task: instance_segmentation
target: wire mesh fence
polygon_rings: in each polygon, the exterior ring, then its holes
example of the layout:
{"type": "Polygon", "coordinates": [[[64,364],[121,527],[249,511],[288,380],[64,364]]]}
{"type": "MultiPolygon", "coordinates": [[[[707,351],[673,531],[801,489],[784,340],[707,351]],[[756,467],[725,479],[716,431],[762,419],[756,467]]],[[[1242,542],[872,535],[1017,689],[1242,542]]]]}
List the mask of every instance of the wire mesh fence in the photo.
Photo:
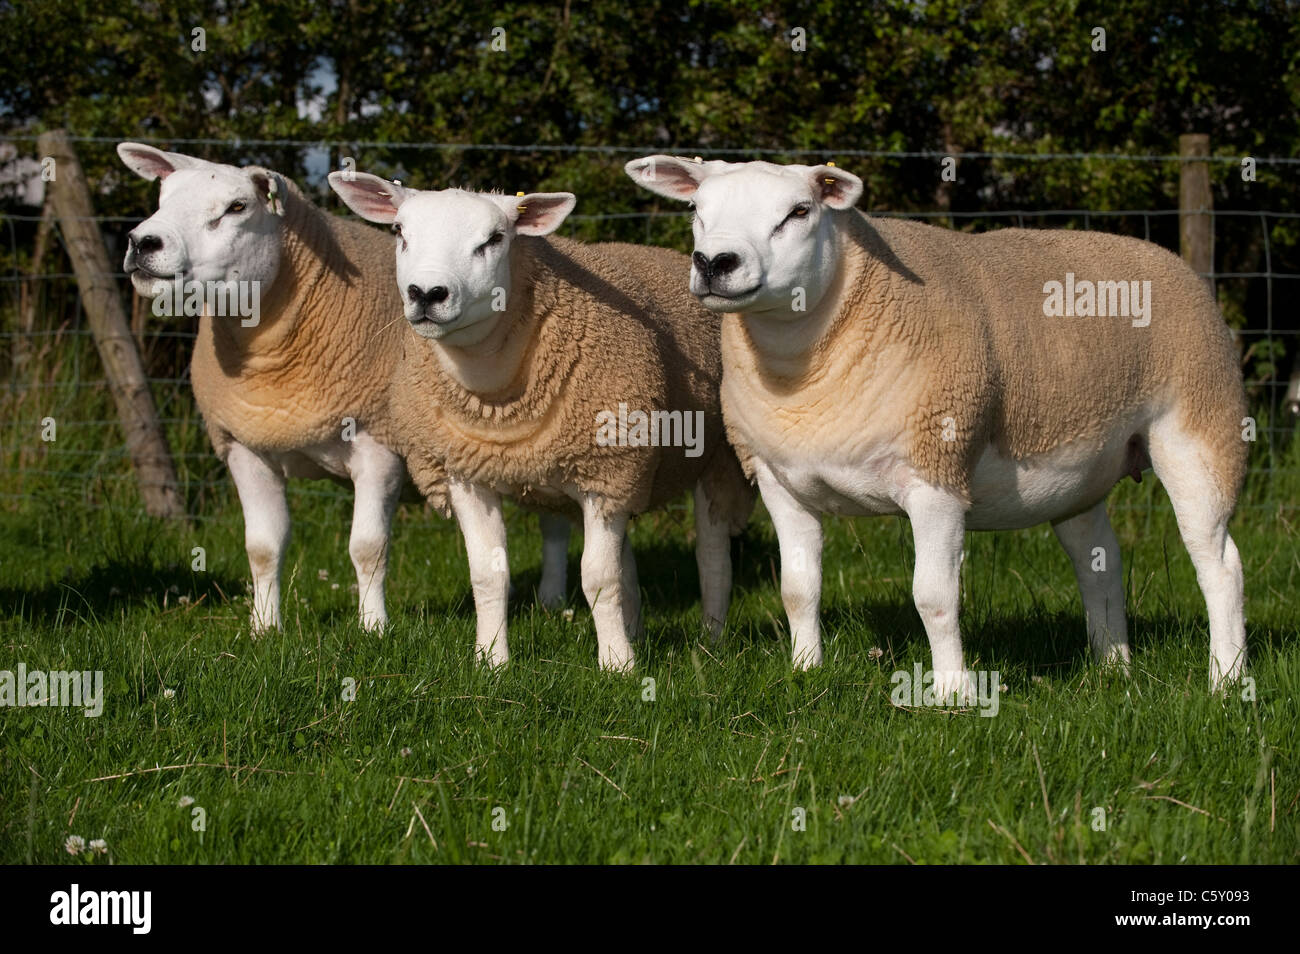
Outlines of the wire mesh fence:
{"type": "MultiPolygon", "coordinates": [[[[0,359],[8,363],[8,381],[0,400],[0,505],[15,509],[42,495],[96,508],[131,494],[132,464],[85,317],[58,224],[38,210],[3,215],[8,267],[0,277],[0,359]],[[31,245],[33,231],[48,247],[34,266],[31,245]]],[[[1290,269],[1300,250],[1300,213],[1284,210],[1216,209],[1209,212],[1213,237],[1258,229],[1256,264],[1206,272],[1240,345],[1257,433],[1250,469],[1252,490],[1242,507],[1271,509],[1296,506],[1273,478],[1296,469],[1295,418],[1287,412],[1288,373],[1300,336],[1295,303],[1300,266],[1290,269]],[[1276,235],[1286,236],[1285,255],[1275,255],[1276,235]]],[[[168,440],[189,513],[201,521],[218,502],[232,499],[232,481],[209,447],[188,383],[188,352],[197,331],[196,318],[154,318],[147,303],[133,295],[124,273],[117,273],[123,300],[130,300],[131,327],[168,440]]],[[[874,215],[909,217],[970,231],[1005,227],[1094,229],[1131,235],[1178,250],[1180,210],[1168,207],[1112,209],[1096,208],[868,209],[874,215]]],[[[321,181],[330,156],[376,149],[396,158],[405,150],[509,150],[542,152],[560,147],[612,165],[660,149],[408,143],[176,140],[168,148],[209,147],[221,152],[211,158],[240,163],[244,150],[270,147],[298,149],[327,162],[307,179],[320,199],[333,199],[321,181]]],[[[589,240],[634,240],[689,249],[689,210],[655,207],[648,211],[579,211],[568,220],[589,240]]],[[[1123,164],[1163,163],[1175,179],[1182,157],[1068,153],[1028,155],[990,152],[962,154],[961,161],[1040,163],[1078,161],[1123,164]]],[[[940,153],[819,149],[817,159],[832,155],[889,163],[936,162],[940,153]]],[[[93,217],[114,255],[139,216],[97,215],[93,217]]],[[[294,495],[343,499],[348,491],[327,482],[297,481],[294,495]]],[[[118,140],[101,137],[72,137],[81,149],[108,148],[118,140]]],[[[738,150],[690,149],[685,154],[750,158],[761,157],[738,150]]],[[[807,160],[813,153],[790,152],[761,158],[807,160]]],[[[1259,159],[1283,168],[1300,163],[1300,159],[1259,159]]],[[[587,210],[601,206],[599,195],[584,197],[587,210]]]]}

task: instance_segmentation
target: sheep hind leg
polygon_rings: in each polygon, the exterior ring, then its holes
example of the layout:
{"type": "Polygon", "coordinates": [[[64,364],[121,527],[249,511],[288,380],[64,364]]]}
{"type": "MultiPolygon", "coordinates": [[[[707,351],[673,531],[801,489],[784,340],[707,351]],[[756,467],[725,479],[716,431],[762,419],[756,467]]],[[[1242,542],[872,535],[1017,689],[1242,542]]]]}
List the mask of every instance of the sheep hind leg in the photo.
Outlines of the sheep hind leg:
{"type": "Polygon", "coordinates": [[[254,590],[251,629],[255,635],[280,628],[280,579],[283,560],[290,536],[290,523],[284,476],[260,455],[238,443],[233,443],[226,460],[235,482],[244,516],[246,549],[253,580],[254,590]]]}
{"type": "Polygon", "coordinates": [[[598,662],[603,670],[630,671],[634,664],[634,654],[628,637],[625,613],[623,554],[627,548],[626,533],[628,518],[626,513],[605,513],[601,500],[593,495],[585,495],[582,499],[584,523],[584,542],[581,563],[582,587],[591,609],[598,642],[598,662]]]}
{"type": "Polygon", "coordinates": [[[567,600],[567,559],[571,525],[568,519],[557,514],[543,513],[538,516],[543,539],[541,577],[538,589],[538,599],[545,608],[554,609],[561,607],[567,600]]]}
{"type": "Polygon", "coordinates": [[[637,568],[629,534],[625,531],[622,550],[621,580],[623,596],[623,612],[625,630],[630,640],[638,640],[643,634],[642,606],[637,568]]]}
{"type": "Polygon", "coordinates": [[[1089,510],[1052,525],[1057,538],[1072,562],[1082,599],[1089,641],[1095,661],[1127,672],[1130,660],[1120,548],[1108,518],[1104,500],[1089,510]]]}
{"type": "Polygon", "coordinates": [[[708,486],[702,481],[694,488],[694,507],[696,531],[696,557],[700,583],[703,626],[713,640],[719,639],[723,631],[729,607],[732,583],[729,524],[718,513],[718,509],[710,498],[708,486]]]}
{"type": "Polygon", "coordinates": [[[393,517],[406,473],[402,458],[372,440],[363,443],[358,439],[356,456],[350,465],[354,487],[354,509],[349,544],[349,553],[357,576],[360,620],[364,629],[373,632],[382,630],[388,623],[385,602],[385,588],[393,517]]]}
{"type": "Polygon", "coordinates": [[[1207,606],[1210,635],[1210,688],[1217,691],[1240,678],[1246,661],[1243,566],[1237,549],[1226,527],[1236,504],[1236,489],[1222,486],[1211,463],[1211,450],[1168,417],[1152,424],[1148,442],[1153,469],[1169,494],[1181,536],[1191,559],[1207,606]]]}

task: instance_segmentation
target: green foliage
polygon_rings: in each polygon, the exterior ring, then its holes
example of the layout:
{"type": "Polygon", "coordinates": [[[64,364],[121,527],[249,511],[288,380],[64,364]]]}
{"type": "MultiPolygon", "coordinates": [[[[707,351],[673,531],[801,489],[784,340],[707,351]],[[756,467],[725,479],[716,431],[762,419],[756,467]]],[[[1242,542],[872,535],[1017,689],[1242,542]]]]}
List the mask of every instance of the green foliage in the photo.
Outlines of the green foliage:
{"type": "MultiPolygon", "coordinates": [[[[1191,7],[1177,0],[1122,0],[1100,4],[1055,0],[797,0],[777,10],[757,0],[687,3],[428,3],[405,0],[220,0],[140,4],[116,0],[16,0],[0,5],[0,134],[30,135],[53,126],[107,141],[78,145],[104,216],[143,217],[157,190],[121,169],[111,141],[152,137],[218,161],[265,163],[311,184],[322,202],[339,210],[320,173],[350,155],[358,166],[425,187],[467,186],[508,191],[564,188],[581,197],[568,231],[579,238],[688,245],[690,228],[679,207],[634,188],[620,169],[636,150],[710,150],[733,157],[837,161],[867,179],[866,209],[953,214],[956,227],[980,229],[1018,223],[993,212],[1061,209],[1175,211],[1177,162],[969,157],[971,153],[1172,155],[1182,132],[1210,134],[1216,208],[1300,213],[1296,166],[1260,164],[1255,183],[1241,180],[1240,158],[1300,156],[1300,8],[1294,0],[1211,0],[1191,7]],[[965,155],[953,184],[939,179],[941,154],[965,155]],[[354,143],[325,149],[264,141],[354,143]],[[1093,29],[1105,29],[1106,50],[1094,50],[1093,29]],[[909,158],[873,155],[893,151],[935,153],[909,158]],[[203,51],[194,50],[196,28],[205,31],[203,51]]],[[[1300,273],[1300,242],[1294,220],[1225,216],[1216,221],[1216,268],[1224,273],[1300,273]]],[[[1226,279],[1219,288],[1235,324],[1251,332],[1295,326],[1261,281],[1226,279]]],[[[1029,226],[1110,228],[1178,247],[1175,215],[1025,218],[1029,226]]],[[[23,270],[34,224],[12,221],[11,243],[0,254],[5,271],[23,270]]],[[[1250,378],[1275,382],[1292,357],[1274,354],[1251,369],[1250,378]]]]}

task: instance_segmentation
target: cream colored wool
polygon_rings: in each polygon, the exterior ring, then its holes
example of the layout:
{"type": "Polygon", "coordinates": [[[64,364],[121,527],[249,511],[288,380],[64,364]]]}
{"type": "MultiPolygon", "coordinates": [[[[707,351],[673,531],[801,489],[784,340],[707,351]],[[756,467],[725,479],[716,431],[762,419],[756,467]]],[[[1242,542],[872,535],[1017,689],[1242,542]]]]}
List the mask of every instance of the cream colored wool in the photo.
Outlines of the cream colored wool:
{"type": "MultiPolygon", "coordinates": [[[[191,366],[193,391],[216,451],[224,461],[232,439],[258,451],[281,452],[338,439],[347,417],[388,446],[386,409],[389,384],[401,352],[401,302],[396,288],[391,242],[376,228],[335,217],[316,208],[291,181],[276,175],[285,209],[280,272],[261,302],[260,323],[247,329],[236,320],[202,316],[191,366]]],[[[328,476],[304,457],[302,476],[328,476]]]]}
{"type": "MultiPolygon", "coordinates": [[[[1208,289],[1177,256],[1149,242],[1101,233],[1012,229],[972,235],[898,219],[869,218],[851,209],[840,213],[845,256],[838,281],[802,326],[809,339],[825,331],[796,365],[774,371],[760,361],[741,317],[726,315],[722,338],[725,377],[722,396],[729,437],[751,473],[749,434],[793,459],[819,459],[892,440],[905,446],[905,458],[929,482],[959,494],[967,503],[976,459],[986,444],[1019,461],[1077,442],[1098,446],[1106,426],[1143,408],[1147,420],[1176,405],[1181,425],[1207,448],[1217,490],[1230,510],[1245,478],[1247,447],[1240,434],[1246,406],[1235,348],[1208,289]],[[1068,271],[1079,280],[1150,280],[1151,324],[1136,328],[1129,317],[1050,317],[1044,314],[1044,281],[1064,281],[1068,271]],[[845,394],[868,413],[845,414],[845,394]]],[[[1146,467],[1145,451],[1136,447],[1131,471],[1146,467]]]]}
{"type": "Polygon", "coordinates": [[[432,346],[408,329],[391,402],[396,443],[418,488],[430,496],[448,472],[540,508],[577,514],[566,487],[601,496],[608,511],[642,512],[670,502],[702,480],[709,487],[716,517],[738,533],[752,510],[754,495],[724,437],[718,392],[721,373],[718,318],[700,306],[683,286],[690,262],[671,250],[618,244],[586,245],[563,239],[517,236],[504,353],[517,348],[523,353],[514,380],[499,393],[479,395],[468,391],[443,370],[432,346]],[[704,411],[703,454],[690,459],[681,447],[618,447],[597,444],[597,416],[602,410],[617,413],[621,402],[631,410],[704,411]]]}

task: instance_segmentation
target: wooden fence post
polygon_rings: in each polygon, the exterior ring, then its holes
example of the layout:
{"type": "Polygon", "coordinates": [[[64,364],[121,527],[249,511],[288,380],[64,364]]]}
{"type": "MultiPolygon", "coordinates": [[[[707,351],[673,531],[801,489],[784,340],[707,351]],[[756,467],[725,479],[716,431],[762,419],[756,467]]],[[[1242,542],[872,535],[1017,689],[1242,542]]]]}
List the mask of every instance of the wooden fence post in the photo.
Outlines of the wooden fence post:
{"type": "Polygon", "coordinates": [[[1213,201],[1208,162],[1210,151],[1208,134],[1184,134],[1179,137],[1180,173],[1179,214],[1180,236],[1180,254],[1190,267],[1205,278],[1212,288],[1213,256],[1213,201]],[[1202,156],[1207,161],[1198,161],[1202,156]]]}
{"type": "Polygon", "coordinates": [[[82,168],[63,130],[41,133],[37,143],[40,156],[54,158],[55,179],[45,185],[74,269],[81,298],[125,436],[146,510],[152,516],[175,518],[185,514],[169,449],[117,289],[113,269],[93,215],[90,193],[82,168]]]}

